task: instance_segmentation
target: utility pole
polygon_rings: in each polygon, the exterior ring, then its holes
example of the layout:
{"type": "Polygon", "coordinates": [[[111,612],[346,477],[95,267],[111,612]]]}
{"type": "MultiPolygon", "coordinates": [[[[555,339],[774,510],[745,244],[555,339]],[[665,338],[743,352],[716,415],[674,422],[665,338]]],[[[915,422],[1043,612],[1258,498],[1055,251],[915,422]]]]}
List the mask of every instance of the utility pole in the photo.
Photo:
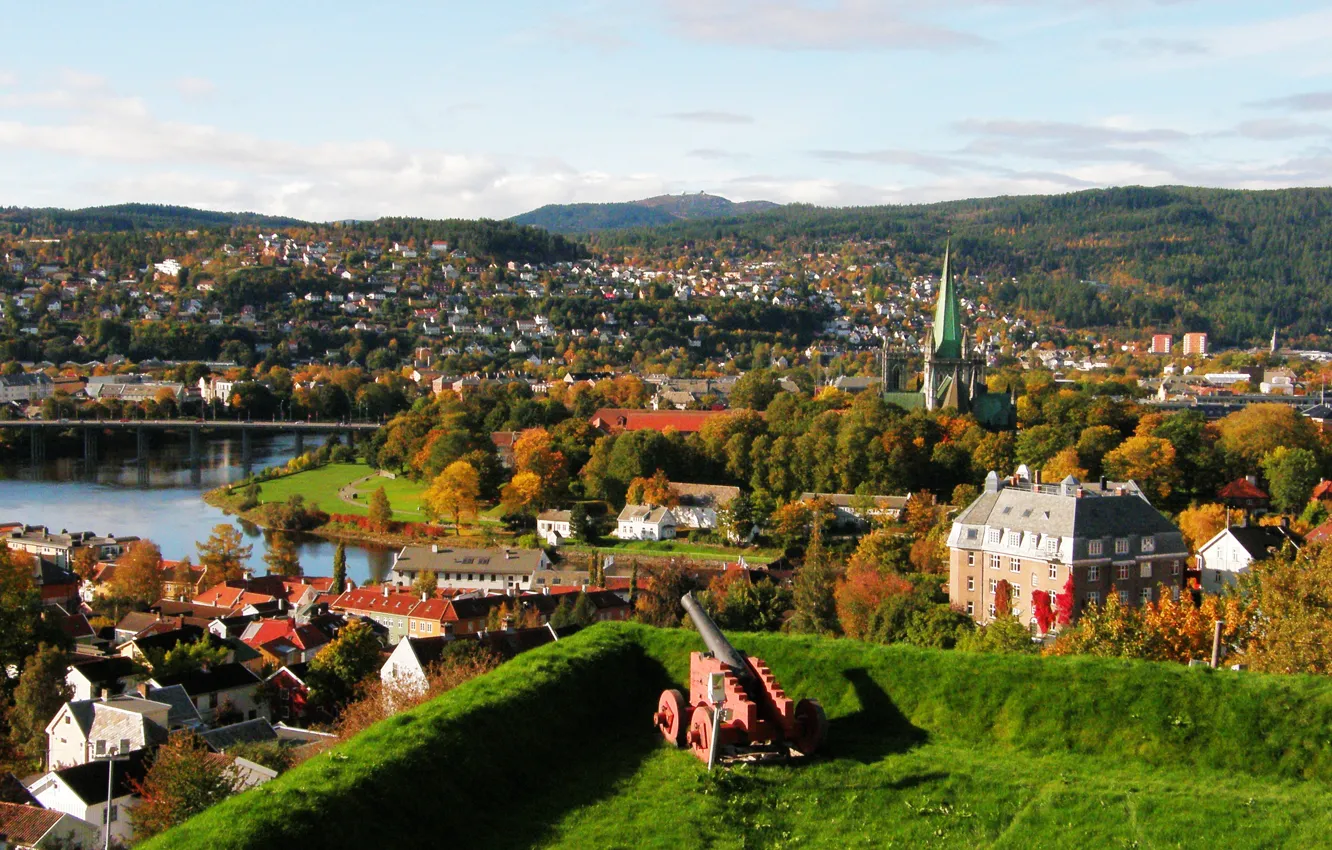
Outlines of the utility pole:
{"type": "Polygon", "coordinates": [[[117,748],[110,748],[105,756],[94,756],[94,761],[106,761],[108,765],[107,796],[105,817],[104,850],[109,850],[110,844],[113,791],[113,779],[114,763],[119,762],[127,762],[131,757],[127,754],[118,754],[117,748]]]}

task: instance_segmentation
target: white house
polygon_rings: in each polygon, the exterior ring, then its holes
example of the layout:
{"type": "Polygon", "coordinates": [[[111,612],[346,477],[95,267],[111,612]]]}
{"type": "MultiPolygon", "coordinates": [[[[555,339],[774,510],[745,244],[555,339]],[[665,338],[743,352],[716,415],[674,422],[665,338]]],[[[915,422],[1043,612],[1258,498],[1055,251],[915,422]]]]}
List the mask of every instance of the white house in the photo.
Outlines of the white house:
{"type": "Polygon", "coordinates": [[[711,530],[717,527],[717,511],[726,507],[740,494],[740,488],[732,486],[680,483],[672,482],[670,488],[677,497],[679,503],[670,509],[676,520],[677,525],[695,529],[711,530]]]}
{"type": "Polygon", "coordinates": [[[559,511],[551,510],[540,513],[537,518],[537,535],[551,546],[558,546],[565,540],[572,536],[571,523],[571,511],[559,511]]]}
{"type": "Polygon", "coordinates": [[[112,751],[125,754],[150,748],[166,741],[169,724],[170,705],[131,695],[126,695],[100,700],[73,701],[63,705],[46,727],[48,746],[48,765],[54,769],[85,764],[112,751]]]}
{"type": "Polygon", "coordinates": [[[142,782],[147,773],[148,752],[142,750],[131,754],[126,761],[94,762],[47,772],[29,786],[29,791],[45,808],[61,812],[97,826],[98,844],[105,841],[107,824],[108,770],[111,774],[110,839],[125,846],[132,844],[133,828],[127,811],[138,803],[132,782],[142,782]]]}
{"type": "Polygon", "coordinates": [[[76,663],[67,667],[66,682],[73,690],[72,701],[91,700],[101,696],[103,691],[109,691],[111,695],[118,695],[126,691],[136,672],[137,668],[133,660],[119,656],[101,657],[89,660],[86,656],[75,656],[76,663]]]}
{"type": "Polygon", "coordinates": [[[1199,547],[1196,556],[1196,564],[1199,570],[1201,587],[1207,593],[1218,593],[1228,584],[1233,584],[1239,575],[1248,571],[1252,563],[1266,559],[1273,550],[1279,550],[1288,541],[1297,548],[1304,542],[1288,529],[1280,526],[1266,526],[1249,525],[1228,527],[1199,547]]]}
{"type": "Polygon", "coordinates": [[[676,534],[677,519],[669,508],[650,505],[626,505],[617,518],[616,538],[628,540],[662,540],[674,538],[676,534]]]}
{"type": "Polygon", "coordinates": [[[451,636],[435,636],[431,637],[406,637],[399,642],[391,655],[381,668],[380,674],[386,695],[399,691],[419,695],[424,693],[427,683],[427,668],[439,661],[446,647],[455,639],[451,636]]]}
{"type": "Polygon", "coordinates": [[[220,714],[237,716],[241,719],[269,718],[271,710],[267,702],[259,697],[260,678],[242,664],[234,662],[150,679],[151,686],[160,688],[176,685],[183,687],[204,722],[214,723],[220,714]]]}

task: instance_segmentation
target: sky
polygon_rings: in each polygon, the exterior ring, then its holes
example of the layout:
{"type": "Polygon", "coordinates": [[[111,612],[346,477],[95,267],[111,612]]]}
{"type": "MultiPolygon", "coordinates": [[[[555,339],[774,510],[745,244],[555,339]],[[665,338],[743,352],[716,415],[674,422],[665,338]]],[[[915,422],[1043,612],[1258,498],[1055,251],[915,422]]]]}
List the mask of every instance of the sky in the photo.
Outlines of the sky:
{"type": "Polygon", "coordinates": [[[1101,186],[1175,184],[1247,188],[1328,185],[1332,172],[1332,4],[1301,0],[511,0],[419,2],[319,0],[225,4],[46,0],[2,5],[6,36],[0,59],[0,205],[78,207],[135,201],[332,220],[383,216],[509,217],[548,203],[627,201],[665,193],[706,192],[730,198],[833,206],[922,202],[1010,194],[1060,193],[1101,186]]]}

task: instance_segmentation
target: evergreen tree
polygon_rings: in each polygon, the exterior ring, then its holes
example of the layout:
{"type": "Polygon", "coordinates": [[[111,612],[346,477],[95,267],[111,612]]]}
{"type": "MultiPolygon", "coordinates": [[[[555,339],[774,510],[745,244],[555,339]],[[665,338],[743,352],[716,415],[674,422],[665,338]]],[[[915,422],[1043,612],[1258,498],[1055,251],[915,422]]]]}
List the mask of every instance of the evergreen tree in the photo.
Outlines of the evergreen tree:
{"type": "Polygon", "coordinates": [[[795,577],[793,592],[794,612],[787,626],[793,632],[816,634],[836,634],[839,628],[836,613],[835,592],[836,576],[829,554],[823,548],[821,523],[814,522],[810,542],[807,548],[804,562],[795,577]]]}
{"type": "Polygon", "coordinates": [[[563,594],[555,610],[553,611],[549,620],[549,624],[554,628],[561,628],[570,625],[573,621],[573,611],[568,601],[568,594],[563,594]]]}
{"type": "Polygon", "coordinates": [[[573,622],[581,626],[585,626],[590,624],[594,621],[597,609],[595,605],[586,592],[580,592],[573,608],[572,615],[573,622]]]}
{"type": "Polygon", "coordinates": [[[335,593],[340,594],[345,591],[346,583],[346,572],[347,568],[346,557],[346,546],[344,542],[339,541],[336,547],[333,562],[333,589],[335,593]]]}
{"type": "Polygon", "coordinates": [[[376,531],[387,531],[392,520],[392,509],[384,487],[380,486],[371,495],[368,507],[370,520],[376,531]]]}

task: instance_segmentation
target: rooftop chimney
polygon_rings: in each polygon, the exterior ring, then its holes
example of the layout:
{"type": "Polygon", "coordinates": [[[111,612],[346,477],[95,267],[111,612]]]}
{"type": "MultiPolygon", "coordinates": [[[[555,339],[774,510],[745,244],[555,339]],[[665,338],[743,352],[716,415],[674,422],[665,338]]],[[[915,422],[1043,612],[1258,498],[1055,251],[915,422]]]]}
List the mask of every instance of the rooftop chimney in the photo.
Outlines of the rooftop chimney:
{"type": "Polygon", "coordinates": [[[382,593],[383,597],[387,598],[390,593],[390,589],[389,585],[382,585],[382,593]]]}
{"type": "Polygon", "coordinates": [[[1075,491],[1075,497],[1080,499],[1084,497],[1085,493],[1084,488],[1080,486],[1078,486],[1075,491]]]}
{"type": "Polygon", "coordinates": [[[107,688],[102,688],[100,694],[101,701],[104,702],[108,701],[110,697],[110,690],[107,688]]]}

